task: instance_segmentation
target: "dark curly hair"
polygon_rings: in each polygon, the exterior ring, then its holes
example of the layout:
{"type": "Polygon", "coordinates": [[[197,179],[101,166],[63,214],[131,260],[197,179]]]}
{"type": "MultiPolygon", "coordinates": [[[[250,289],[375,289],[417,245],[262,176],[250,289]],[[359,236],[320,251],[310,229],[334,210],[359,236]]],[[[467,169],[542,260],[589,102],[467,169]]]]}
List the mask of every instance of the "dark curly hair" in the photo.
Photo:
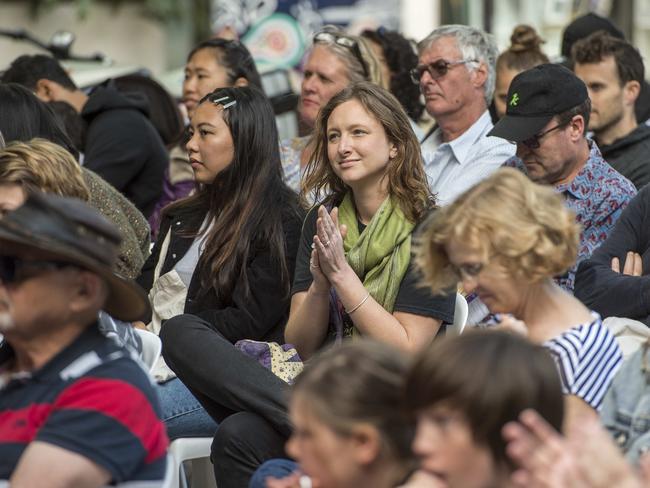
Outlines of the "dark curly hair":
{"type": "Polygon", "coordinates": [[[364,30],[360,36],[380,45],[391,73],[390,86],[390,91],[399,101],[411,119],[417,122],[421,117],[425,106],[421,103],[419,86],[412,83],[409,72],[418,65],[418,57],[413,44],[399,33],[395,31],[389,31],[381,27],[376,30],[364,30]]]}

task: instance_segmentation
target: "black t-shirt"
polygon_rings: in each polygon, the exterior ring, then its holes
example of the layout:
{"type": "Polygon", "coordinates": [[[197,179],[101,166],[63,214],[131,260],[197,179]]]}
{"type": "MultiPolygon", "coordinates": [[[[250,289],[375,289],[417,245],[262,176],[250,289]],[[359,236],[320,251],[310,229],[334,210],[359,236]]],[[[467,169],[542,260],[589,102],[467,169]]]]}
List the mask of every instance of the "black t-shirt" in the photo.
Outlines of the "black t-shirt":
{"type": "MultiPolygon", "coordinates": [[[[404,312],[440,320],[445,323],[452,323],[454,318],[455,294],[443,295],[433,295],[428,288],[419,286],[420,274],[414,267],[412,260],[400,285],[394,307],[394,311],[404,312]]],[[[292,295],[307,290],[313,281],[309,267],[313,237],[316,233],[317,208],[315,207],[308,214],[304,222],[297,254],[293,286],[291,291],[292,295]]]]}

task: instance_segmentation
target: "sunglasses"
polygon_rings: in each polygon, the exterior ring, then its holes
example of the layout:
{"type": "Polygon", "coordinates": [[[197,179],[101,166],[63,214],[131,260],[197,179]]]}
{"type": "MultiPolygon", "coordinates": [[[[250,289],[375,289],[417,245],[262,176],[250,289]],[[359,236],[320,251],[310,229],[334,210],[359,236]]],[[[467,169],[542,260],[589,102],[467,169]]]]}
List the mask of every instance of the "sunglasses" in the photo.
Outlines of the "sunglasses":
{"type": "Polygon", "coordinates": [[[0,256],[0,281],[4,284],[10,284],[20,282],[37,275],[42,271],[51,270],[57,270],[68,267],[79,267],[72,263],[60,261],[44,260],[23,260],[14,256],[0,256]]]}
{"type": "Polygon", "coordinates": [[[323,31],[316,34],[313,39],[314,42],[320,42],[340,45],[350,50],[360,63],[362,67],[365,79],[369,80],[369,69],[359,47],[359,43],[354,39],[346,35],[327,31],[323,31]]]}
{"type": "MultiPolygon", "coordinates": [[[[540,140],[545,136],[551,132],[565,127],[571,122],[561,123],[547,130],[532,136],[531,137],[521,141],[519,143],[532,150],[537,149],[541,146],[540,140]]],[[[518,143],[514,141],[509,141],[512,145],[517,145],[518,143]]]]}
{"type": "Polygon", "coordinates": [[[416,84],[419,84],[422,76],[426,71],[435,80],[444,77],[452,67],[473,62],[479,62],[475,59],[468,60],[448,61],[442,59],[435,62],[424,65],[419,65],[411,70],[410,71],[411,80],[416,84]]]}

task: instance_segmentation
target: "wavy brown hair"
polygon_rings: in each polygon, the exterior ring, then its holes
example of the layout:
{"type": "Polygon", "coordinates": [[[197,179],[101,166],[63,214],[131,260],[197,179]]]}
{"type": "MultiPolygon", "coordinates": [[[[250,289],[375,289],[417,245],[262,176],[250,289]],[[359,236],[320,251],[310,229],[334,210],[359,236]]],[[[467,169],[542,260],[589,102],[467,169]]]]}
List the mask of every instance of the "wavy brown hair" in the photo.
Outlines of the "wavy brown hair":
{"type": "Polygon", "coordinates": [[[446,249],[452,242],[462,242],[480,253],[484,262],[495,259],[511,274],[532,283],[563,274],[575,263],[579,239],[580,227],[575,220],[575,216],[565,205],[562,197],[550,186],[533,183],[527,176],[514,168],[503,168],[464,193],[450,205],[443,207],[431,215],[415,247],[416,261],[423,273],[424,280],[436,293],[455,288],[460,279],[450,265],[446,249]]]}
{"type": "Polygon", "coordinates": [[[398,100],[387,90],[368,82],[359,82],[349,86],[330,99],[318,114],[313,135],[314,152],[307,166],[301,189],[301,196],[304,202],[314,192],[317,202],[324,198],[324,203],[340,202],[344,196],[350,189],[333,171],[328,155],[327,127],[329,118],[336,107],[348,101],[357,100],[369,114],[376,118],[382,125],[389,141],[396,146],[397,156],[392,159],[385,176],[388,180],[388,191],[390,196],[396,199],[408,219],[415,223],[419,222],[427,211],[434,206],[434,199],[429,189],[419,143],[411,127],[408,117],[398,100]]]}

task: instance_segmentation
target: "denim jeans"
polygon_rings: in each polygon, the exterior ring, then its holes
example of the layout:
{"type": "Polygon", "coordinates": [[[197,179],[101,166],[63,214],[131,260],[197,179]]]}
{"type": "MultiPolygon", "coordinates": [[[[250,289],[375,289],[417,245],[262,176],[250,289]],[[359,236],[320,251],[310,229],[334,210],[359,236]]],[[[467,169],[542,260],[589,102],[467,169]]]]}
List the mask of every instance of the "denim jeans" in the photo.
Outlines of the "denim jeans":
{"type": "Polygon", "coordinates": [[[266,478],[269,477],[280,479],[287,477],[297,470],[299,466],[297,462],[287,459],[271,459],[263,464],[256,470],[251,479],[249,484],[249,488],[266,488],[266,478]]]}
{"type": "Polygon", "coordinates": [[[639,458],[650,446],[650,377],[645,365],[650,362],[650,351],[643,346],[625,361],[617,373],[603,401],[601,412],[601,420],[625,455],[629,462],[633,464],[638,464],[639,458]]]}
{"type": "Polygon", "coordinates": [[[182,382],[177,378],[156,385],[163,414],[162,417],[165,423],[170,441],[182,437],[212,437],[217,429],[217,424],[182,382]]]}

